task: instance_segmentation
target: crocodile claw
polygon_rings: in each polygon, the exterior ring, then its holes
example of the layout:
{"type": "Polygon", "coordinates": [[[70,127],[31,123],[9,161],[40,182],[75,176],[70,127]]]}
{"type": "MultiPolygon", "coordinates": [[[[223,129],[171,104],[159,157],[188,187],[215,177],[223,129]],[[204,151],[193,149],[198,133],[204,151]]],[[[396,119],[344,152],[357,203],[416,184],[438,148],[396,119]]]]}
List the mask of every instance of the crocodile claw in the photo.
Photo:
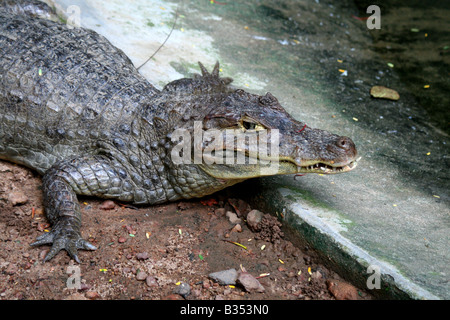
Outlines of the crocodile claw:
{"type": "Polygon", "coordinates": [[[83,239],[79,233],[65,233],[59,228],[54,228],[53,230],[38,237],[35,242],[30,245],[33,246],[38,246],[46,244],[53,244],[50,250],[44,258],[44,262],[48,261],[54,257],[58,253],[63,249],[67,251],[71,258],[72,258],[78,263],[80,263],[80,260],[77,254],[77,249],[91,250],[95,250],[98,248],[93,245],[87,241],[83,239]]]}

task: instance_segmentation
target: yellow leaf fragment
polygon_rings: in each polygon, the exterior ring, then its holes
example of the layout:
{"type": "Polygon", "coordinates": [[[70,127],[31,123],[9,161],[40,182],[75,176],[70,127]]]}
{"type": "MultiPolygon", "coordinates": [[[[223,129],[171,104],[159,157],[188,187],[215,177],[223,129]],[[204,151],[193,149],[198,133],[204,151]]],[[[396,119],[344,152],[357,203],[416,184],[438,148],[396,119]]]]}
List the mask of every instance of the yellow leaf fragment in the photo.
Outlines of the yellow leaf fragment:
{"type": "Polygon", "coordinates": [[[227,240],[223,240],[230,243],[231,243],[244,249],[247,250],[247,247],[239,243],[227,240]]]}

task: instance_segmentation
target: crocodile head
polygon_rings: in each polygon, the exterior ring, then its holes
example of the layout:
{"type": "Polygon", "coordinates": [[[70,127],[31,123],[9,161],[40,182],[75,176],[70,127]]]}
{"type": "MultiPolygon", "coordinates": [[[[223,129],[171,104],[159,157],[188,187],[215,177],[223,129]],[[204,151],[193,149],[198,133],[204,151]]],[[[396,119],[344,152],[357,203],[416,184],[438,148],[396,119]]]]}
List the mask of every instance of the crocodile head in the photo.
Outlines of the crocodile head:
{"type": "Polygon", "coordinates": [[[165,119],[164,131],[173,143],[169,146],[172,157],[179,157],[178,162],[186,166],[195,165],[210,177],[224,184],[229,185],[250,178],[270,175],[308,173],[330,174],[347,172],[355,168],[357,163],[357,153],[355,145],[350,138],[312,128],[290,116],[271,93],[261,96],[230,87],[231,79],[219,77],[219,64],[210,73],[200,64],[202,74],[169,83],[162,91],[164,106],[159,105],[159,116],[165,119]]]}
{"type": "MultiPolygon", "coordinates": [[[[264,96],[258,96],[239,89],[228,95],[217,108],[212,109],[210,113],[203,119],[203,129],[217,128],[222,131],[230,130],[234,149],[227,145],[223,150],[225,157],[232,153],[229,158],[237,160],[228,165],[215,161],[211,164],[202,164],[203,170],[216,177],[225,178],[249,178],[257,176],[280,174],[314,173],[329,174],[347,172],[355,168],[357,152],[353,141],[349,138],[330,133],[324,130],[310,128],[305,124],[294,119],[283,109],[275,97],[269,93],[264,96]],[[244,155],[238,162],[240,153],[244,155]]],[[[208,142],[217,148],[213,141],[204,141],[204,148],[208,146],[208,142]]],[[[213,130],[212,136],[217,137],[213,130]]],[[[222,139],[226,140],[229,135],[222,139]]]]}

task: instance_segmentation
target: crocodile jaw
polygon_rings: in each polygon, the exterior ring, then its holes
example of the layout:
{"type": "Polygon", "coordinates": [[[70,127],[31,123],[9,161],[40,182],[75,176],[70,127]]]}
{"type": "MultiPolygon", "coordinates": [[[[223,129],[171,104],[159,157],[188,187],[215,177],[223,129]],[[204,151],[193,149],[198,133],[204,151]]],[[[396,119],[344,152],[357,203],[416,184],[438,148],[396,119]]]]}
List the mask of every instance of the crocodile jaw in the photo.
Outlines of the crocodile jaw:
{"type": "Polygon", "coordinates": [[[306,164],[301,165],[297,165],[295,161],[290,159],[274,160],[270,161],[262,159],[255,159],[255,164],[231,164],[204,164],[199,165],[201,169],[214,178],[227,180],[230,179],[246,179],[264,176],[293,174],[306,173],[329,174],[334,174],[348,172],[355,169],[361,157],[355,159],[351,159],[346,162],[338,164],[328,162],[310,161],[306,164]]]}
{"type": "MultiPolygon", "coordinates": [[[[297,173],[307,173],[328,174],[332,174],[343,173],[348,172],[356,168],[361,157],[350,160],[344,163],[338,164],[316,161],[318,162],[310,162],[309,164],[305,164],[297,167],[297,173]]],[[[295,165],[294,163],[291,164],[295,165]]]]}

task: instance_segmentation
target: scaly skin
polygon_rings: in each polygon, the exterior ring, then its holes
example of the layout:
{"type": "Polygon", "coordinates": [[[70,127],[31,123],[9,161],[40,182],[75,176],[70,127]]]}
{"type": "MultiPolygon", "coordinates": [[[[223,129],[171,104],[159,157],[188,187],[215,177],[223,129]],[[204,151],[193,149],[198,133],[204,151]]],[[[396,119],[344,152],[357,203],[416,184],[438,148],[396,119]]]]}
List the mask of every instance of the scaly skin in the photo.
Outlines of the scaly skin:
{"type": "MultiPolygon", "coordinates": [[[[53,226],[51,231],[39,237],[32,245],[53,244],[44,261],[51,259],[63,248],[79,263],[77,249],[94,250],[94,246],[81,237],[81,215],[77,195],[87,195],[132,202],[138,204],[152,204],[204,196],[249,178],[272,174],[289,174],[305,172],[333,173],[350,171],[356,166],[356,149],[351,139],[308,127],[291,117],[269,92],[263,97],[230,87],[231,78],[219,78],[219,65],[210,73],[200,64],[202,75],[170,82],[162,91],[157,90],[140,75],[123,52],[110,44],[108,40],[93,31],[80,28],[70,29],[64,25],[38,18],[18,15],[0,9],[0,158],[27,166],[43,175],[44,204],[47,217],[53,226]],[[248,143],[232,152],[243,154],[246,164],[195,163],[175,164],[170,156],[179,142],[171,138],[176,129],[184,129],[192,137],[199,122],[203,130],[216,129],[224,136],[229,128],[252,134],[263,129],[267,131],[269,139],[278,128],[280,137],[278,167],[277,172],[267,171],[267,163],[250,164],[250,158],[264,160],[263,154],[253,154],[248,143]]],[[[209,147],[210,141],[202,141],[201,150],[209,147]]],[[[189,150],[187,154],[191,161],[195,151],[189,150]]]]}

